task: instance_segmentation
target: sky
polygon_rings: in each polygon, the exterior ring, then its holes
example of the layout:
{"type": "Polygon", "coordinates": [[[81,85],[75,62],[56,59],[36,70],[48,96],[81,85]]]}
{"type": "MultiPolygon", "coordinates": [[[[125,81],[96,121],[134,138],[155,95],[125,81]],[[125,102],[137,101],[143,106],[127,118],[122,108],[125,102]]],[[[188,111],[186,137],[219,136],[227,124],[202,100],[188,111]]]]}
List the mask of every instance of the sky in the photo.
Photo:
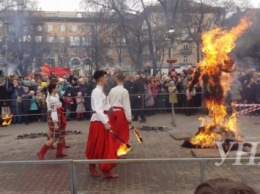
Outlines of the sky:
{"type": "Polygon", "coordinates": [[[80,10],[80,9],[79,5],[81,0],[37,0],[38,2],[38,7],[42,9],[40,10],[47,11],[76,11],[80,10]]]}
{"type": "MultiPolygon", "coordinates": [[[[81,10],[79,6],[79,4],[81,0],[37,0],[38,2],[39,8],[41,8],[41,10],[48,11],[77,11],[81,10]]],[[[257,5],[260,9],[260,0],[250,0],[254,6],[255,7],[257,7],[257,5]]]]}

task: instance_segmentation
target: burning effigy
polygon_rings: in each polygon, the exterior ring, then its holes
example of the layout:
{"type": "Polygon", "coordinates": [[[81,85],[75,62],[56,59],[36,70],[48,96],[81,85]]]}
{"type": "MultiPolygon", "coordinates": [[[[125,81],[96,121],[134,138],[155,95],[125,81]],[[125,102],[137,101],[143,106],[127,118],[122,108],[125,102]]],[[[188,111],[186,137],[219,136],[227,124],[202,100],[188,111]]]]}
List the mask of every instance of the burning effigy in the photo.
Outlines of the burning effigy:
{"type": "Polygon", "coordinates": [[[195,84],[201,82],[204,88],[204,95],[205,105],[208,111],[208,117],[200,118],[201,122],[201,126],[195,136],[184,141],[182,145],[183,147],[192,148],[216,148],[216,142],[221,142],[226,143],[230,141],[235,141],[239,142],[243,141],[238,133],[236,113],[235,112],[230,116],[228,116],[225,105],[225,100],[224,96],[227,92],[232,81],[232,77],[231,73],[235,70],[235,65],[229,54],[235,46],[235,43],[238,38],[251,24],[250,22],[245,19],[241,19],[240,23],[236,26],[229,30],[225,30],[220,28],[217,28],[202,35],[202,47],[203,59],[198,63],[196,68],[193,73],[193,76],[188,88],[187,95],[187,99],[195,84]]]}

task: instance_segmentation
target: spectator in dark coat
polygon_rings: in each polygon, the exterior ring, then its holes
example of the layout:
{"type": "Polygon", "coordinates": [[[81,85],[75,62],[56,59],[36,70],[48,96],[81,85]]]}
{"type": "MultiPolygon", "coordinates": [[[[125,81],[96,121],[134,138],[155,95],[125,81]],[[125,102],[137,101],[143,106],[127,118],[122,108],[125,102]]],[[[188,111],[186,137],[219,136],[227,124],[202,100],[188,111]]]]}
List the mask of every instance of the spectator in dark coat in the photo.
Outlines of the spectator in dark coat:
{"type": "MultiPolygon", "coordinates": [[[[7,89],[5,85],[5,79],[3,78],[1,78],[0,83],[0,116],[2,116],[2,107],[9,106],[8,99],[8,94],[7,89]]],[[[1,121],[2,124],[2,117],[0,121],[1,121]]]]}
{"type": "Polygon", "coordinates": [[[25,124],[29,124],[30,117],[29,112],[30,112],[29,108],[30,110],[31,98],[32,98],[30,94],[29,93],[29,89],[26,85],[24,88],[23,86],[24,93],[23,91],[22,98],[22,111],[24,115],[23,116],[23,120],[25,124]]]}
{"type": "Polygon", "coordinates": [[[19,84],[18,80],[14,79],[8,90],[8,92],[10,97],[11,103],[10,101],[11,112],[13,115],[12,123],[14,124],[18,123],[22,123],[22,100],[23,88],[19,84]]]}
{"type": "MultiPolygon", "coordinates": [[[[90,104],[88,100],[87,99],[90,94],[88,94],[89,90],[89,86],[84,79],[85,78],[79,78],[78,80],[79,86],[79,90],[82,94],[82,97],[84,97],[84,106],[86,111],[90,111],[90,104]]],[[[85,112],[84,114],[86,118],[90,118],[89,112],[85,112]]]]}
{"type": "Polygon", "coordinates": [[[143,111],[142,106],[143,108],[143,98],[145,93],[145,89],[144,84],[140,78],[140,76],[139,75],[135,75],[135,81],[133,89],[133,95],[134,93],[133,101],[132,105],[133,109],[138,109],[133,112],[134,117],[133,120],[133,121],[137,121],[139,116],[141,117],[140,123],[141,122],[146,122],[146,118],[143,111]]]}
{"type": "Polygon", "coordinates": [[[71,96],[73,100],[73,103],[71,107],[71,113],[72,111],[71,117],[72,119],[76,119],[76,106],[77,108],[76,99],[75,101],[78,91],[79,93],[79,87],[77,83],[77,78],[75,77],[73,77],[71,81],[71,85],[68,86],[65,93],[65,96],[67,96],[67,93],[71,93],[71,96]]]}

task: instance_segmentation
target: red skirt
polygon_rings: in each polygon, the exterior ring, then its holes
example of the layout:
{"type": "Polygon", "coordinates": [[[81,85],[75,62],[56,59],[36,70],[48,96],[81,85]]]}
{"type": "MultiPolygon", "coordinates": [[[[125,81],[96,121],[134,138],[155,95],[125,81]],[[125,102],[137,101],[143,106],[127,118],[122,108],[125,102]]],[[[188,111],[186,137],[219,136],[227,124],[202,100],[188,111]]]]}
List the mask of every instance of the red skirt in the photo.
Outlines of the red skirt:
{"type": "Polygon", "coordinates": [[[53,139],[58,139],[64,137],[66,134],[66,119],[63,112],[63,108],[62,107],[58,109],[57,110],[58,118],[58,122],[59,128],[57,129],[54,128],[54,122],[52,120],[51,116],[51,112],[48,112],[48,121],[50,133],[50,137],[53,139]]]}
{"type": "MultiPolygon", "coordinates": [[[[107,130],[105,129],[104,124],[99,121],[94,121],[90,123],[90,125],[89,132],[87,140],[87,145],[85,154],[88,159],[117,159],[116,154],[114,147],[113,137],[111,133],[107,130]]],[[[106,171],[110,170],[116,166],[116,164],[110,164],[106,163],[108,164],[99,164],[99,167],[101,171],[106,171]]]]}
{"type": "MultiPolygon", "coordinates": [[[[117,110],[114,110],[111,115],[110,113],[109,119],[112,129],[126,144],[129,140],[130,136],[129,126],[129,123],[126,118],[125,115],[124,110],[122,109],[119,110],[120,109],[116,108],[117,110]]],[[[115,150],[119,150],[118,149],[122,143],[117,139],[116,138],[114,139],[115,145],[115,150]]]]}

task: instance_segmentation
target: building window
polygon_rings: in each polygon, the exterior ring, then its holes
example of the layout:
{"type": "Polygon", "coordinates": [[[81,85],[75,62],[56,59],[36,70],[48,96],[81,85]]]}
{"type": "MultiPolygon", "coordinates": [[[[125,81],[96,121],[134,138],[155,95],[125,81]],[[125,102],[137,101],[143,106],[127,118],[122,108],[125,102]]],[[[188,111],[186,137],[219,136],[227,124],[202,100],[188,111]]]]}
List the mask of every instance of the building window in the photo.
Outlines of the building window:
{"type": "Polygon", "coordinates": [[[72,49],[72,53],[75,54],[77,54],[79,50],[77,49],[79,48],[75,47],[72,49]]]}
{"type": "Polygon", "coordinates": [[[74,32],[78,30],[78,26],[76,25],[72,25],[71,31],[72,30],[74,32]]]}
{"type": "Polygon", "coordinates": [[[82,46],[90,46],[91,44],[91,38],[89,37],[82,37],[82,46]]]}
{"type": "Polygon", "coordinates": [[[88,47],[83,47],[83,52],[87,53],[88,55],[90,51],[90,49],[88,47]]]}
{"type": "Polygon", "coordinates": [[[109,32],[113,32],[114,30],[115,29],[111,26],[108,27],[109,32]]]}
{"type": "Polygon", "coordinates": [[[184,51],[185,50],[188,50],[189,48],[188,44],[186,42],[183,46],[184,51]]]}
{"type": "Polygon", "coordinates": [[[13,25],[9,25],[8,28],[10,32],[14,32],[15,30],[14,26],[13,25]]]}
{"type": "Polygon", "coordinates": [[[53,36],[49,36],[48,38],[47,36],[47,42],[52,43],[54,42],[54,37],[53,36]]]}
{"type": "Polygon", "coordinates": [[[36,30],[38,31],[42,31],[42,25],[37,25],[36,30]]]}
{"type": "Polygon", "coordinates": [[[64,46],[60,46],[62,47],[59,47],[59,51],[60,53],[64,53],[65,49],[64,46]]]}
{"type": "Polygon", "coordinates": [[[30,42],[31,40],[31,36],[23,36],[23,42],[30,42]]]}
{"type": "Polygon", "coordinates": [[[53,26],[49,24],[47,27],[47,31],[49,32],[53,31],[53,26]]]}
{"type": "Polygon", "coordinates": [[[0,21],[0,27],[3,27],[3,22],[0,21]]]}
{"type": "Polygon", "coordinates": [[[35,42],[42,42],[42,38],[44,37],[40,36],[35,36],[35,42]]]}
{"type": "Polygon", "coordinates": [[[70,46],[80,46],[80,37],[78,36],[70,36],[70,46]]]}
{"type": "Polygon", "coordinates": [[[113,49],[109,48],[107,52],[108,55],[112,55],[113,53],[113,49]]]}
{"type": "Polygon", "coordinates": [[[58,42],[61,43],[65,43],[65,37],[61,36],[62,37],[58,37],[58,42]]]}
{"type": "Polygon", "coordinates": [[[60,31],[63,32],[65,32],[66,28],[65,25],[61,25],[60,27],[60,31]]]}
{"type": "Polygon", "coordinates": [[[188,63],[188,57],[187,56],[183,56],[183,61],[184,63],[188,63]]]}
{"type": "Polygon", "coordinates": [[[91,27],[89,26],[83,26],[84,33],[85,32],[91,32],[91,27]]]}

